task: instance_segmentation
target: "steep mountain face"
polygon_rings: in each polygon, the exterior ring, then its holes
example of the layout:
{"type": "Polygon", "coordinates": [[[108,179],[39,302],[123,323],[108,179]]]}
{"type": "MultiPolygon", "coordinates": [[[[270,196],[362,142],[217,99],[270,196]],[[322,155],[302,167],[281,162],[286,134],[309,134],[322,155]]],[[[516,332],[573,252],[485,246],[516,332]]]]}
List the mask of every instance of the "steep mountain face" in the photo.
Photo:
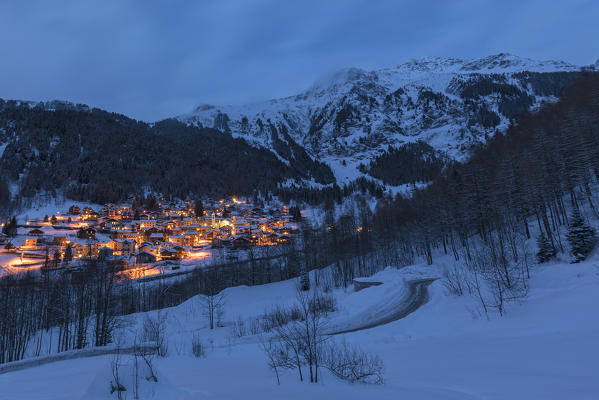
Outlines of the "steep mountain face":
{"type": "Polygon", "coordinates": [[[399,65],[395,67],[371,71],[354,68],[343,70],[316,83],[313,87],[295,96],[241,106],[219,106],[203,105],[179,119],[193,126],[210,127],[270,150],[286,163],[293,163],[298,159],[313,159],[325,162],[331,166],[339,183],[343,183],[368,172],[368,164],[392,146],[395,150],[409,143],[426,142],[443,158],[463,160],[497,131],[505,130],[509,124],[538,107],[544,102],[555,102],[561,94],[580,74],[580,68],[563,62],[555,61],[540,62],[503,53],[475,60],[428,58],[399,65]]]}
{"type": "Polygon", "coordinates": [[[333,177],[329,168],[311,160],[291,165],[280,160],[271,152],[265,149],[253,147],[243,140],[234,138],[210,128],[191,127],[173,119],[150,124],[134,120],[122,115],[63,102],[34,103],[0,100],[0,202],[6,202],[6,186],[10,187],[13,196],[17,198],[33,197],[43,193],[53,195],[60,191],[73,199],[103,203],[123,200],[132,195],[139,196],[151,192],[183,198],[206,195],[239,194],[250,194],[255,190],[266,191],[290,180],[311,180],[316,176],[333,177]]]}

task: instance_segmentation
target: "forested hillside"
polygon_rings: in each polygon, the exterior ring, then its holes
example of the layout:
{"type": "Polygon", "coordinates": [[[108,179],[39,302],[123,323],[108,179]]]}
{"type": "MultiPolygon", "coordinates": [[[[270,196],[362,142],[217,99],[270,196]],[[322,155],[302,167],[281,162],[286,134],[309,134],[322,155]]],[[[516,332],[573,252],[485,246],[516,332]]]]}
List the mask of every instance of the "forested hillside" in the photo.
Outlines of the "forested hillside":
{"type": "Polygon", "coordinates": [[[547,106],[538,112],[521,119],[504,134],[496,135],[485,148],[479,151],[465,164],[452,166],[428,187],[415,191],[411,199],[398,197],[392,201],[379,203],[376,213],[377,230],[400,240],[406,251],[419,253],[432,258],[432,248],[440,247],[459,258],[463,251],[471,259],[470,244],[476,236],[489,246],[489,252],[497,262],[507,263],[511,258],[517,261],[521,239],[530,237],[529,221],[533,220],[540,225],[541,235],[547,239],[550,247],[559,251],[568,251],[568,245],[558,229],[571,223],[570,210],[587,209],[597,217],[597,205],[593,199],[597,191],[597,180],[599,173],[599,75],[588,73],[565,93],[560,102],[547,106]]]}
{"type": "Polygon", "coordinates": [[[328,166],[310,160],[293,163],[284,163],[268,150],[251,147],[246,142],[210,129],[188,127],[175,120],[166,120],[152,125],[109,112],[61,103],[37,104],[0,100],[0,143],[3,150],[0,161],[0,201],[6,201],[9,185],[16,197],[33,197],[40,193],[55,194],[61,190],[69,198],[100,203],[113,202],[148,191],[181,198],[213,194],[249,194],[256,190],[271,189],[287,179],[312,179],[324,183],[330,182],[332,175],[328,166]]]}
{"type": "Polygon", "coordinates": [[[360,171],[391,185],[398,186],[406,183],[427,182],[437,177],[450,161],[443,153],[434,150],[431,146],[424,142],[420,141],[414,143],[409,143],[401,147],[397,148],[389,146],[387,150],[369,162],[368,166],[361,164],[359,167],[360,171]]]}

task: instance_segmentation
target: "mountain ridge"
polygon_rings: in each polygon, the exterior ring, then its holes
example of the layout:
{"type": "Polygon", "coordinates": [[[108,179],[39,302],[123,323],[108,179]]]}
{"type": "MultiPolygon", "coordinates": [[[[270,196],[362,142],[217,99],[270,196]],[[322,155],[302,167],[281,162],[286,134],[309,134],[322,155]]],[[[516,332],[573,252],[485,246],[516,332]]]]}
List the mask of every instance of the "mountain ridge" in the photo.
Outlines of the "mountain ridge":
{"type": "Polygon", "coordinates": [[[180,115],[178,119],[190,125],[210,127],[244,139],[254,146],[267,148],[285,160],[285,155],[279,154],[271,134],[273,127],[278,131],[285,130],[289,140],[303,147],[310,157],[329,164],[333,169],[337,183],[345,183],[365,174],[360,165],[366,165],[392,145],[398,147],[422,140],[451,159],[464,161],[474,148],[482,145],[497,131],[503,131],[519,117],[540,107],[541,103],[557,101],[561,92],[580,74],[581,67],[561,61],[540,61],[519,57],[506,53],[502,53],[473,60],[451,58],[429,57],[371,71],[358,68],[345,68],[318,80],[309,88],[293,96],[236,106],[199,105],[192,113],[180,115]]]}

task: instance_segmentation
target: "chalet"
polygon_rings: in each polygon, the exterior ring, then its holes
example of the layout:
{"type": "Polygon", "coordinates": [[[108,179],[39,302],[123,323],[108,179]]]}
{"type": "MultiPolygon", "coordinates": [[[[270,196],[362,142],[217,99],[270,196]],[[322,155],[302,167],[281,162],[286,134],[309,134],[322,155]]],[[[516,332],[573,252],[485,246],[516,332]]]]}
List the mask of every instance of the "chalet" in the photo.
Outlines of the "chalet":
{"type": "Polygon", "coordinates": [[[182,246],[175,245],[173,248],[177,253],[179,258],[183,258],[187,256],[187,250],[182,246]]]}
{"type": "Polygon", "coordinates": [[[94,238],[96,234],[96,230],[93,228],[89,227],[87,228],[83,228],[79,229],[77,233],[77,237],[81,239],[90,239],[94,238]]]}
{"type": "Polygon", "coordinates": [[[179,256],[179,255],[176,250],[166,248],[161,251],[160,254],[163,260],[172,260],[181,258],[179,256]]]}
{"type": "Polygon", "coordinates": [[[183,235],[184,231],[182,228],[174,228],[172,229],[171,230],[171,234],[176,235],[183,235]]]}
{"type": "Polygon", "coordinates": [[[95,211],[89,207],[84,207],[81,213],[81,217],[80,217],[82,221],[88,221],[86,220],[93,221],[97,221],[99,214],[95,211]]]}
{"type": "Polygon", "coordinates": [[[40,237],[43,235],[43,231],[42,231],[39,229],[32,229],[28,234],[29,236],[40,237]]]}
{"type": "Polygon", "coordinates": [[[138,237],[138,233],[134,231],[130,230],[121,230],[117,231],[112,231],[109,236],[113,239],[119,239],[123,240],[124,239],[133,240],[137,238],[138,237]]]}
{"type": "Polygon", "coordinates": [[[208,240],[211,240],[218,237],[219,235],[218,231],[216,230],[211,229],[204,234],[204,238],[208,240]]]}
{"type": "Polygon", "coordinates": [[[263,214],[263,210],[261,208],[255,207],[257,208],[252,209],[252,213],[255,215],[261,215],[263,214]]]}
{"type": "Polygon", "coordinates": [[[171,235],[168,237],[168,241],[172,243],[175,243],[181,245],[185,245],[185,236],[183,235],[171,235]]]}
{"type": "Polygon", "coordinates": [[[219,237],[216,237],[212,239],[211,243],[213,248],[216,248],[229,247],[233,245],[233,243],[231,239],[219,237]]]}
{"type": "Polygon", "coordinates": [[[80,210],[79,206],[76,205],[72,205],[69,207],[68,214],[73,215],[78,215],[80,214],[80,210]]]}
{"type": "Polygon", "coordinates": [[[163,233],[159,233],[158,232],[150,234],[149,239],[149,241],[153,243],[154,244],[158,244],[164,241],[165,240],[165,236],[163,233]]]}
{"type": "Polygon", "coordinates": [[[54,246],[65,247],[67,243],[67,237],[65,236],[53,236],[53,244],[54,246]]]}
{"type": "Polygon", "coordinates": [[[116,209],[114,205],[112,204],[107,204],[102,210],[102,214],[103,216],[107,216],[111,218],[114,218],[116,215],[116,209]]]}
{"type": "Polygon", "coordinates": [[[126,239],[122,241],[122,249],[123,253],[128,254],[134,253],[136,244],[134,240],[126,239]]]}
{"type": "Polygon", "coordinates": [[[123,240],[115,239],[110,241],[105,245],[108,247],[113,249],[114,253],[114,254],[121,255],[130,252],[130,243],[131,242],[123,240]]]}
{"type": "Polygon", "coordinates": [[[150,217],[151,220],[157,220],[161,215],[161,213],[157,211],[152,211],[148,213],[150,217]]]}
{"type": "Polygon", "coordinates": [[[154,219],[149,219],[147,220],[142,220],[138,221],[139,227],[141,229],[155,228],[156,226],[157,221],[154,219]]]}
{"type": "Polygon", "coordinates": [[[184,226],[188,226],[192,225],[195,221],[195,219],[187,217],[182,220],[182,225],[184,226]]]}
{"type": "Polygon", "coordinates": [[[191,231],[189,230],[184,233],[184,245],[191,246],[195,245],[197,241],[198,237],[198,233],[195,231],[191,231]]]}
{"type": "Polygon", "coordinates": [[[104,246],[98,242],[94,243],[83,244],[75,243],[74,249],[75,247],[75,255],[78,257],[95,257],[98,255],[100,247],[104,246]]]}
{"type": "Polygon", "coordinates": [[[24,247],[27,248],[33,248],[37,247],[38,238],[36,237],[30,237],[25,239],[24,247]]]}
{"type": "Polygon", "coordinates": [[[122,221],[112,218],[108,218],[100,223],[100,227],[103,231],[107,231],[109,232],[113,230],[121,230],[125,227],[122,221]]]}
{"type": "Polygon", "coordinates": [[[232,242],[234,250],[235,249],[246,249],[250,247],[250,240],[244,237],[235,237],[232,242]]]}
{"type": "Polygon", "coordinates": [[[171,221],[168,221],[164,222],[160,225],[162,229],[168,230],[172,230],[176,228],[176,226],[175,222],[171,221]]]}
{"type": "Polygon", "coordinates": [[[224,225],[220,227],[219,230],[221,234],[230,235],[233,229],[234,228],[230,225],[224,225]]]}
{"type": "Polygon", "coordinates": [[[151,244],[147,242],[144,242],[139,248],[139,252],[148,252],[153,254],[157,254],[158,252],[158,248],[151,244]]]}
{"type": "Polygon", "coordinates": [[[296,231],[289,227],[284,227],[280,229],[279,228],[279,233],[283,235],[288,235],[297,233],[296,232],[296,231]]]}
{"type": "Polygon", "coordinates": [[[138,264],[148,263],[152,263],[156,262],[157,259],[155,255],[149,252],[145,251],[141,251],[141,252],[137,254],[135,259],[138,264]]]}

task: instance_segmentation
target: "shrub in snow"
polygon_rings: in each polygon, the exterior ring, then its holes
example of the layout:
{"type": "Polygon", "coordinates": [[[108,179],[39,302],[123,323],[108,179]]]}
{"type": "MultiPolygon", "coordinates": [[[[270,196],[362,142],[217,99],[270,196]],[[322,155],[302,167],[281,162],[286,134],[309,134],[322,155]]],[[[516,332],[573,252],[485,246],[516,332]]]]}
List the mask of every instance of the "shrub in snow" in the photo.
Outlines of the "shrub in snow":
{"type": "Polygon", "coordinates": [[[245,323],[239,316],[238,319],[234,321],[230,328],[231,337],[240,338],[247,335],[246,326],[245,328],[245,323]]]}
{"type": "Polygon", "coordinates": [[[462,296],[466,291],[472,295],[473,284],[471,283],[472,279],[471,275],[467,268],[463,268],[465,266],[456,264],[446,270],[445,274],[445,278],[443,281],[444,285],[450,294],[457,296],[462,296]]]}
{"type": "Polygon", "coordinates": [[[345,342],[338,344],[334,342],[328,343],[324,352],[323,365],[336,376],[341,379],[353,382],[372,384],[383,384],[383,363],[380,357],[370,354],[355,346],[350,345],[345,342]]]}
{"type": "Polygon", "coordinates": [[[554,257],[557,252],[555,248],[547,237],[542,233],[537,239],[538,250],[537,255],[537,259],[539,263],[543,263],[548,261],[554,257]]]}
{"type": "Polygon", "coordinates": [[[567,236],[568,241],[570,245],[572,255],[574,256],[574,262],[578,262],[583,261],[596,245],[597,239],[595,230],[587,224],[585,222],[579,210],[575,208],[571,216],[567,236]]]}
{"type": "Polygon", "coordinates": [[[337,304],[336,299],[334,296],[326,294],[320,294],[309,300],[309,306],[312,311],[317,313],[321,313],[326,315],[330,312],[333,312],[337,310],[337,304]]]}
{"type": "Polygon", "coordinates": [[[192,351],[195,357],[203,357],[206,355],[204,346],[201,341],[199,335],[195,334],[194,335],[192,339],[192,351]]]}

